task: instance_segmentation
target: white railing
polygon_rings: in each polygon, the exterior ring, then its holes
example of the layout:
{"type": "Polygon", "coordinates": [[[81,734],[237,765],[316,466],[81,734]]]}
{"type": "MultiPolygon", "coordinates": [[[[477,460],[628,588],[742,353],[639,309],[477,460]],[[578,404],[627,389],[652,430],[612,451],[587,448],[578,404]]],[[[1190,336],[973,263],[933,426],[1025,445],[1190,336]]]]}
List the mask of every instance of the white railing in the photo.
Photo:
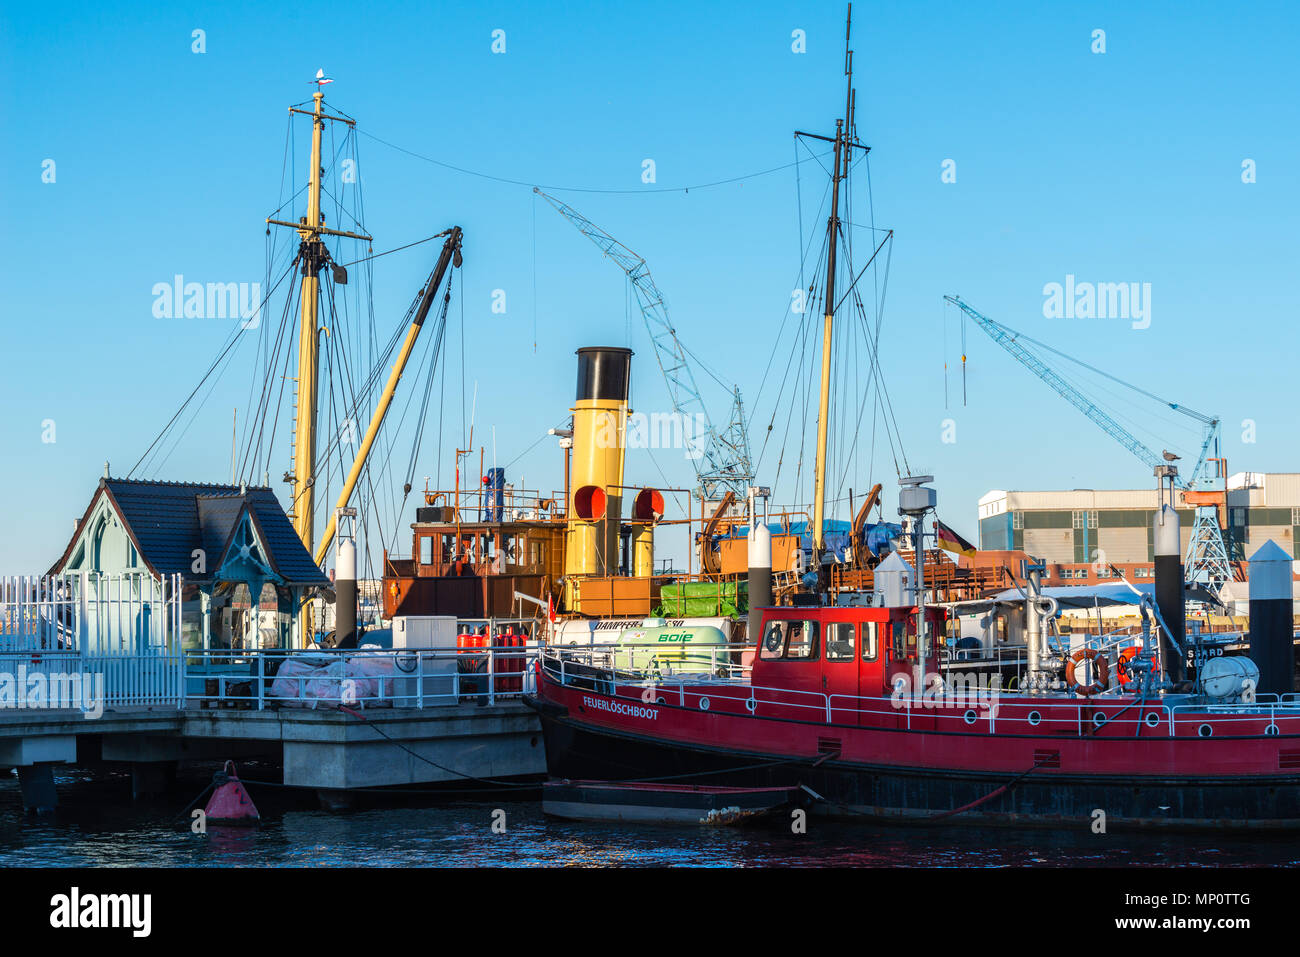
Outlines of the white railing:
{"type": "Polygon", "coordinates": [[[55,650],[73,647],[75,640],[76,614],[76,600],[68,579],[30,576],[0,577],[0,652],[18,652],[55,650]]]}
{"type": "Polygon", "coordinates": [[[23,707],[31,707],[41,688],[65,687],[76,679],[82,696],[71,705],[87,710],[125,706],[183,706],[183,671],[178,646],[181,629],[181,579],[178,574],[157,579],[145,573],[110,575],[79,573],[51,577],[19,576],[0,579],[0,673],[16,680],[19,675],[40,676],[33,689],[25,689],[23,707]]]}
{"type": "Polygon", "coordinates": [[[273,649],[240,651],[222,650],[194,650],[185,652],[185,698],[193,703],[235,705],[261,710],[274,706],[307,708],[370,707],[422,708],[466,704],[493,705],[535,692],[535,663],[542,646],[531,645],[448,649],[380,649],[297,651],[273,649]]]}
{"type": "MultiPolygon", "coordinates": [[[[1173,737],[1194,718],[1211,726],[1211,734],[1275,735],[1282,732],[1277,719],[1300,719],[1300,693],[1283,695],[1258,694],[1251,703],[1217,704],[1167,702],[1159,698],[1141,700],[1135,696],[1077,699],[1025,695],[966,685],[945,685],[934,698],[903,693],[890,697],[819,692],[772,686],[755,686],[746,677],[728,676],[725,663],[712,674],[706,672],[670,673],[612,667],[617,655],[628,646],[554,646],[542,652],[542,671],[560,684],[643,702],[648,694],[659,703],[767,717],[787,717],[831,723],[887,726],[886,717],[902,723],[903,728],[934,728],[934,719],[942,719],[944,730],[967,730],[971,733],[1005,733],[1050,735],[1070,728],[1078,737],[1107,731],[1114,736],[1152,734],[1163,724],[1173,737]]],[[[1299,720],[1285,728],[1285,734],[1300,734],[1299,720]]]]}

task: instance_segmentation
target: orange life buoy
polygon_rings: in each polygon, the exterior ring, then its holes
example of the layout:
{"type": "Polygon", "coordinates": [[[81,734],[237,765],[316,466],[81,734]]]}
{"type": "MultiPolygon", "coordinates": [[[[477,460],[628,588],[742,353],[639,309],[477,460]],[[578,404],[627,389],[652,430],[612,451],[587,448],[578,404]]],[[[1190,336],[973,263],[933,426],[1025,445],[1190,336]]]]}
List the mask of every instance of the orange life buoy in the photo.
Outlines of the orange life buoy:
{"type": "Polygon", "coordinates": [[[1066,666],[1065,679],[1069,690],[1085,697],[1095,695],[1109,688],[1109,665],[1107,657],[1094,649],[1081,649],[1073,653],[1066,666]],[[1078,683],[1075,676],[1076,665],[1085,659],[1093,661],[1094,677],[1093,682],[1085,686],[1078,683]]]}
{"type": "Polygon", "coordinates": [[[1126,685],[1133,680],[1128,668],[1129,663],[1140,653],[1141,649],[1139,646],[1131,646],[1122,650],[1117,658],[1116,671],[1117,682],[1121,685],[1126,685]]]}

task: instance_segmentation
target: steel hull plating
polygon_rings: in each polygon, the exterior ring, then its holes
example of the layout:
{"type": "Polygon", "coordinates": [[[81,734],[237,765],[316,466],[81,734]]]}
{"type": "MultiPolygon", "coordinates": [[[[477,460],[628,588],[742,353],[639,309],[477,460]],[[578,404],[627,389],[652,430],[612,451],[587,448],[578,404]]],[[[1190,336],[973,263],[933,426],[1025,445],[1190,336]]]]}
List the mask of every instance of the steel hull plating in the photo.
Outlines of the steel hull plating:
{"type": "MultiPolygon", "coordinates": [[[[564,702],[564,690],[546,681],[534,701],[543,725],[549,773],[557,777],[613,781],[654,780],[739,787],[807,787],[825,799],[811,806],[814,813],[900,824],[1071,828],[1085,834],[1103,825],[1107,831],[1137,828],[1185,830],[1300,830],[1300,774],[1152,774],[1071,772],[1058,767],[1030,766],[1014,771],[907,766],[906,756],[924,752],[923,734],[907,731],[893,736],[901,760],[896,764],[843,760],[839,744],[871,730],[809,723],[828,753],[784,753],[765,746],[764,721],[753,719],[747,742],[691,741],[673,730],[675,722],[689,722],[695,717],[684,709],[658,704],[665,726],[653,730],[620,726],[603,715],[595,719],[564,702]]],[[[1034,753],[1032,740],[1016,744],[1034,753]]]]}

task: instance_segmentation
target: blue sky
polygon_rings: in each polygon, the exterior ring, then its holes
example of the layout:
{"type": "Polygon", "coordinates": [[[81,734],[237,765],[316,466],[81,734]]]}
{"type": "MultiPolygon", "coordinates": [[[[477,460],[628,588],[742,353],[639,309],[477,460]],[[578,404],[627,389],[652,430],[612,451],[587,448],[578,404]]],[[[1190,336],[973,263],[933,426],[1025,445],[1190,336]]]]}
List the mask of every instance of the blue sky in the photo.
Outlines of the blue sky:
{"type": "MultiPolygon", "coordinates": [[[[123,475],[193,387],[231,330],[229,319],[156,319],[151,288],[178,273],[198,282],[262,281],[265,269],[264,218],[279,205],[287,105],[307,99],[318,66],[334,78],[326,102],[357,118],[367,223],[379,252],[458,224],[464,228],[465,392],[478,382],[475,443],[532,487],[561,485],[561,455],[543,433],[562,419],[573,394],[575,347],[632,344],[635,406],[666,410],[668,401],[638,316],[629,329],[623,276],[527,187],[452,172],[387,147],[372,137],[469,169],[523,182],[625,191],[556,193],[647,258],[684,342],[758,403],[755,445],[772,412],[763,379],[799,273],[800,191],[806,240],[825,179],[805,153],[798,185],[794,168],[690,193],[647,191],[641,161],[655,160],[658,188],[714,182],[794,162],[793,129],[830,132],[842,106],[843,4],[341,4],[324,1],[310,10],[248,3],[8,5],[0,15],[2,341],[0,573],[39,573],[58,556],[108,460],[123,475]],[[791,52],[791,31],[806,31],[807,53],[791,52]],[[491,312],[494,289],[506,290],[506,314],[491,312]],[[193,30],[205,30],[206,53],[192,53],[193,30]],[[505,30],[506,53],[491,52],[495,29],[505,30]]],[[[895,229],[881,339],[885,374],[911,467],[935,473],[944,520],[974,539],[976,499],[990,489],[1148,486],[1149,472],[973,329],[967,329],[967,405],[960,403],[959,324],[941,296],[957,293],[986,314],[1155,392],[1222,417],[1230,470],[1295,470],[1293,397],[1298,139],[1294,118],[1294,6],[1173,4],[855,4],[858,133],[868,144],[875,225],[895,229]],[[1082,281],[1151,283],[1151,327],[1136,330],[1124,319],[1045,319],[1042,287],[1070,275],[1082,281]],[[1244,160],[1256,161],[1257,182],[1242,183],[1244,160]],[[956,183],[940,181],[946,159],[956,162],[956,183]],[[942,442],[944,419],[955,420],[956,442],[942,442]],[[1096,29],[1105,30],[1106,53],[1091,52],[1096,29]],[[1242,442],[1244,419],[1255,422],[1255,442],[1242,442]]],[[[217,481],[230,475],[230,410],[247,402],[251,365],[221,380],[156,478],[217,481]]],[[[383,340],[396,328],[437,253],[432,244],[375,261],[375,323],[383,340]]],[[[630,452],[631,482],[690,484],[691,466],[680,454],[630,452]]],[[[896,484],[880,434],[874,463],[861,459],[847,485],[896,484]]],[[[442,474],[459,435],[460,395],[449,387],[442,474]]],[[[1194,452],[1196,441],[1164,415],[1151,440],[1194,452]]],[[[437,469],[436,437],[426,434],[416,485],[437,469]]],[[[714,417],[726,417],[726,394],[700,374],[714,417]]],[[[854,217],[868,223],[865,176],[857,176],[854,217]]],[[[459,363],[460,286],[449,353],[459,363]]],[[[299,125],[297,156],[304,168],[307,124],[299,125]]],[[[684,548],[670,544],[659,553],[685,564],[684,548]]],[[[403,473],[410,440],[394,439],[403,473]]]]}

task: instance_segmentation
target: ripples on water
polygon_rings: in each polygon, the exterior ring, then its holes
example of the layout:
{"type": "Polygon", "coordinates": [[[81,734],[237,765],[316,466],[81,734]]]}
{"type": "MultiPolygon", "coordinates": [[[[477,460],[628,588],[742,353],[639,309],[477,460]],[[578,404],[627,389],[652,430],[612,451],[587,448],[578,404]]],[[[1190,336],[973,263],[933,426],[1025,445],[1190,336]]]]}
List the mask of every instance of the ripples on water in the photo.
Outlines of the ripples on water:
{"type": "MultiPolygon", "coordinates": [[[[210,827],[207,835],[193,835],[182,810],[209,780],[187,771],[167,797],[136,804],[130,801],[130,774],[70,769],[57,775],[61,806],[53,817],[30,817],[23,812],[16,778],[6,772],[0,780],[0,866],[344,867],[349,866],[677,866],[702,867],[809,866],[1045,867],[1190,865],[1195,866],[1292,865],[1300,863],[1300,850],[1293,842],[1262,839],[1224,841],[1200,836],[1069,833],[950,828],[928,830],[890,829],[810,819],[806,836],[779,829],[680,828],[564,822],[545,818],[532,791],[527,801],[512,793],[509,801],[421,798],[423,806],[363,806],[338,814],[319,810],[314,794],[248,785],[264,821],[258,828],[210,827]],[[492,831],[493,810],[505,811],[506,833],[492,831]]],[[[276,769],[246,769],[248,779],[276,780],[276,769]]]]}

